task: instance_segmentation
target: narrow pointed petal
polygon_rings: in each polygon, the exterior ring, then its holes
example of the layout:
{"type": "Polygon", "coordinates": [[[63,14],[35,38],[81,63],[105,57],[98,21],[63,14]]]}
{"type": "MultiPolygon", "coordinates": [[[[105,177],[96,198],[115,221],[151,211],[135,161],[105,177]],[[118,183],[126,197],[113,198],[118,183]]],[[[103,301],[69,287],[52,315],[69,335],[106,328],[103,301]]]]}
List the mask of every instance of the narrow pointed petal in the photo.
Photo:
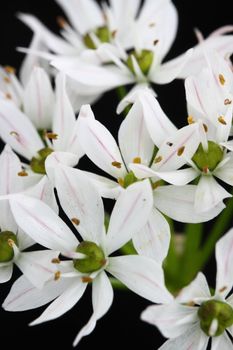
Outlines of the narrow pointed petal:
{"type": "Polygon", "coordinates": [[[82,296],[86,289],[87,285],[86,283],[83,283],[81,279],[78,280],[76,279],[71,286],[60,295],[56,300],[52,302],[42,314],[39,318],[30,323],[31,326],[40,324],[41,323],[56,319],[57,318],[61,316],[67,312],[72,308],[75,306],[82,296]]]}
{"type": "Polygon", "coordinates": [[[112,213],[110,218],[109,227],[106,239],[106,244],[108,255],[120,248],[130,240],[134,234],[138,232],[147,222],[151,212],[153,203],[152,191],[151,186],[148,180],[144,180],[146,181],[136,183],[128,187],[125,191],[121,193],[115,205],[112,213]]]}
{"type": "Polygon", "coordinates": [[[46,251],[39,251],[20,253],[18,257],[15,262],[16,264],[30,282],[37,287],[41,289],[48,280],[52,278],[55,272],[56,266],[52,262],[53,259],[58,257],[59,253],[54,251],[44,250],[46,251]]]}
{"type": "Polygon", "coordinates": [[[98,244],[102,242],[105,236],[104,227],[104,209],[102,200],[98,192],[87,176],[77,169],[59,166],[56,170],[55,183],[61,205],[67,215],[79,232],[84,240],[92,241],[98,244]]]}
{"type": "Polygon", "coordinates": [[[134,255],[129,255],[127,256],[121,256],[117,257],[109,258],[109,264],[106,269],[110,273],[124,284],[135,293],[148,300],[155,303],[168,303],[172,301],[173,297],[167,290],[164,283],[164,276],[162,267],[153,260],[146,257],[134,255]]]}
{"type": "Polygon", "coordinates": [[[0,284],[3,283],[7,282],[11,279],[13,271],[13,264],[10,263],[8,266],[4,266],[0,267],[0,284]]]}
{"type": "Polygon", "coordinates": [[[61,279],[57,281],[53,279],[47,282],[43,288],[44,289],[39,289],[32,284],[23,274],[13,285],[9,293],[2,306],[6,311],[11,311],[15,312],[24,311],[37,308],[46,304],[58,297],[60,295],[74,283],[74,279],[61,279]]]}
{"type": "Polygon", "coordinates": [[[31,160],[32,157],[35,156],[40,149],[44,148],[44,145],[31,121],[27,117],[27,116],[18,110],[13,104],[8,102],[2,101],[0,105],[0,135],[4,142],[9,144],[16,152],[28,159],[31,160]]]}
{"type": "Polygon", "coordinates": [[[49,78],[48,74],[43,69],[39,67],[35,67],[32,72],[29,80],[25,88],[24,93],[23,101],[24,105],[24,112],[30,119],[37,129],[44,129],[51,130],[52,122],[52,118],[54,106],[54,96],[52,87],[49,78]]]}
{"type": "Polygon", "coordinates": [[[154,143],[158,147],[160,147],[164,141],[168,136],[172,136],[177,130],[175,126],[165,114],[161,108],[157,100],[151,92],[147,90],[143,90],[141,94],[139,94],[140,98],[140,102],[142,106],[143,114],[147,127],[147,129],[154,143]]]}
{"type": "Polygon", "coordinates": [[[197,277],[186,287],[181,290],[176,299],[179,303],[185,303],[187,304],[193,302],[196,304],[198,304],[204,300],[207,299],[211,298],[211,295],[209,287],[206,279],[203,273],[198,273],[197,277]]]}
{"type": "Polygon", "coordinates": [[[139,255],[145,256],[155,260],[156,262],[160,263],[164,260],[167,255],[169,247],[170,241],[170,229],[169,225],[167,221],[161,213],[154,208],[153,208],[152,212],[147,223],[138,233],[134,235],[133,239],[133,243],[135,248],[139,255]]]}
{"type": "Polygon", "coordinates": [[[231,197],[231,194],[226,191],[222,186],[218,184],[214,177],[210,175],[211,176],[201,176],[201,177],[197,186],[197,188],[195,198],[195,208],[197,213],[205,212],[210,210],[220,203],[225,199],[231,197]]]}
{"type": "Polygon", "coordinates": [[[216,350],[220,349],[225,350],[231,349],[233,344],[232,345],[232,340],[231,342],[230,338],[226,332],[224,332],[221,336],[217,337],[212,337],[212,343],[211,350],[216,350]]]}
{"type": "Polygon", "coordinates": [[[197,310],[196,308],[184,305],[181,305],[175,302],[165,305],[155,305],[147,307],[147,309],[143,311],[141,315],[141,319],[159,328],[160,332],[162,333],[164,337],[169,338],[174,338],[186,333],[192,326],[194,324],[198,322],[197,310]]]}
{"type": "Polygon", "coordinates": [[[16,221],[19,226],[25,232],[33,239],[44,247],[65,253],[66,252],[75,251],[79,242],[72,232],[51,208],[50,208],[43,202],[31,197],[22,195],[16,195],[10,202],[12,211],[16,221]]]}
{"type": "Polygon", "coordinates": [[[217,267],[216,288],[216,293],[218,293],[222,294],[226,296],[232,288],[233,284],[232,280],[233,268],[233,229],[231,229],[228,233],[223,236],[217,243],[215,252],[216,256],[217,267]]]}
{"type": "Polygon", "coordinates": [[[215,176],[226,183],[232,186],[233,186],[233,154],[230,154],[230,158],[226,164],[225,164],[221,167],[217,167],[215,171],[214,172],[214,176],[215,176]]]}
{"type": "Polygon", "coordinates": [[[116,178],[124,177],[126,173],[125,166],[118,147],[116,142],[113,137],[107,129],[99,122],[90,118],[83,118],[79,117],[80,125],[80,142],[83,149],[86,154],[97,166],[116,178]]]}
{"type": "Polygon", "coordinates": [[[144,164],[149,164],[153,155],[154,145],[150,137],[145,124],[143,112],[140,102],[136,101],[127,116],[122,123],[120,127],[118,136],[121,152],[126,164],[133,162],[137,157],[144,164]]]}
{"type": "Polygon", "coordinates": [[[85,336],[89,335],[94,329],[98,320],[106,314],[110,307],[113,301],[113,290],[109,279],[104,271],[97,276],[93,282],[92,291],[93,314],[90,319],[88,323],[83,327],[77,336],[72,346],[77,346],[81,339],[85,336]]]}
{"type": "Polygon", "coordinates": [[[128,168],[133,171],[134,175],[139,179],[156,178],[157,178],[158,181],[160,178],[160,177],[156,175],[160,172],[156,172],[149,167],[145,165],[141,164],[132,164],[132,163],[128,165],[128,168]]]}
{"type": "Polygon", "coordinates": [[[169,217],[177,221],[189,223],[196,223],[209,221],[215,217],[226,207],[221,203],[209,211],[197,213],[194,207],[195,196],[196,192],[196,186],[192,185],[181,186],[177,187],[178,186],[167,185],[169,186],[162,186],[156,189],[154,193],[154,204],[156,208],[169,217]],[[174,207],[174,202],[176,204],[174,207]]]}

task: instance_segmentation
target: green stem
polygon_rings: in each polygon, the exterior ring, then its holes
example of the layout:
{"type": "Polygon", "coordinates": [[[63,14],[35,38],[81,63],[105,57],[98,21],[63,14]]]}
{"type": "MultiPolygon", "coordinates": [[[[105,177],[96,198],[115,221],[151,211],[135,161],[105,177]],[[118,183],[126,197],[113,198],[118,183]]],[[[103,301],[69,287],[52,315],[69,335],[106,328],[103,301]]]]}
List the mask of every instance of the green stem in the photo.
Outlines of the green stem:
{"type": "Polygon", "coordinates": [[[110,277],[110,281],[112,285],[112,287],[116,290],[121,290],[125,291],[129,289],[128,288],[118,280],[112,277],[110,277]]]}

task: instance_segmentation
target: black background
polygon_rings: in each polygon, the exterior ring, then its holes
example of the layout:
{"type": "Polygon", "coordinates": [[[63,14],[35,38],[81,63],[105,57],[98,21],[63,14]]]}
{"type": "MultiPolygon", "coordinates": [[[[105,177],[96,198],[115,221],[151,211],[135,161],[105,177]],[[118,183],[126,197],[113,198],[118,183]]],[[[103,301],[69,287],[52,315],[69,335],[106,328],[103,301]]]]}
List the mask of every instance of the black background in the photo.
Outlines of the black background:
{"type": "MultiPolygon", "coordinates": [[[[132,293],[121,291],[115,293],[114,303],[108,314],[100,320],[94,332],[88,337],[83,339],[78,348],[82,350],[91,349],[95,346],[102,350],[115,349],[156,349],[163,343],[163,339],[154,327],[145,324],[139,320],[140,312],[150,304],[132,293]]],[[[29,328],[27,324],[39,315],[43,309],[24,313],[7,313],[0,310],[0,347],[4,342],[9,350],[16,347],[24,349],[31,349],[35,347],[49,349],[71,349],[72,342],[77,332],[88,319],[91,314],[90,290],[83,299],[73,310],[56,321],[39,326],[29,328]]],[[[0,22],[0,63],[4,65],[8,64],[19,68],[23,55],[14,51],[17,46],[28,46],[32,33],[21,23],[16,19],[15,15],[18,11],[32,13],[41,19],[52,30],[57,31],[56,17],[63,13],[53,0],[40,1],[36,0],[9,0],[1,3],[0,22]]],[[[179,29],[175,43],[167,58],[172,58],[194,45],[196,41],[193,31],[193,27],[198,27],[205,36],[218,27],[228,24],[233,24],[233,13],[230,0],[214,1],[173,0],[179,12],[179,29]]],[[[163,108],[173,121],[179,126],[185,124],[186,110],[183,83],[178,80],[168,86],[156,87],[160,102],[163,108]]],[[[115,115],[115,109],[117,101],[115,92],[110,92],[98,104],[93,107],[97,118],[108,127],[116,137],[121,118],[115,115]]],[[[4,300],[10,288],[11,282],[0,286],[0,303],[4,300]]],[[[212,268],[207,269],[209,279],[213,281],[212,268]]],[[[14,280],[18,274],[16,270],[14,280]]],[[[95,170],[90,164],[90,169],[95,170]]]]}

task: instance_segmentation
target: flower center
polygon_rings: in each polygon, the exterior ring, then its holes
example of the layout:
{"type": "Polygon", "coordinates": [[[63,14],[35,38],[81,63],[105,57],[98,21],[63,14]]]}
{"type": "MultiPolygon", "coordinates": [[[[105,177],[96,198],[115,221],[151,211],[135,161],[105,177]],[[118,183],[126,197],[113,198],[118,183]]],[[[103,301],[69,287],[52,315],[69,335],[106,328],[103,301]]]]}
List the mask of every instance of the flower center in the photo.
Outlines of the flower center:
{"type": "Polygon", "coordinates": [[[233,326],[233,308],[228,304],[224,302],[216,300],[210,300],[203,303],[200,307],[198,311],[198,316],[200,320],[200,324],[201,328],[207,336],[220,336],[224,332],[226,328],[233,326]]]}
{"type": "Polygon", "coordinates": [[[127,59],[126,63],[128,67],[135,76],[136,74],[132,58],[133,55],[134,57],[138,63],[139,66],[144,75],[146,75],[148,74],[150,69],[153,62],[154,57],[154,53],[152,51],[148,50],[143,50],[139,53],[135,52],[137,51],[132,51],[129,55],[128,59],[127,59]]]}
{"type": "Polygon", "coordinates": [[[118,179],[118,183],[124,188],[126,189],[126,188],[135,183],[139,181],[135,176],[133,172],[131,170],[124,178],[124,179],[122,178],[118,179]]]}
{"type": "Polygon", "coordinates": [[[91,273],[97,271],[103,267],[106,263],[105,255],[104,254],[102,249],[96,244],[92,242],[86,241],[82,241],[84,242],[80,243],[76,250],[76,252],[85,254],[87,256],[83,259],[75,259],[73,262],[75,269],[82,273],[91,273]]]}
{"type": "Polygon", "coordinates": [[[8,262],[12,260],[14,256],[14,251],[11,243],[14,242],[17,246],[18,244],[17,238],[15,234],[9,231],[2,231],[4,232],[0,232],[0,263],[3,263],[8,262]]]}
{"type": "Polygon", "coordinates": [[[46,158],[54,151],[51,148],[47,147],[46,147],[38,151],[38,157],[33,157],[30,163],[31,168],[33,171],[34,172],[38,174],[46,174],[45,165],[46,158]]]}
{"type": "Polygon", "coordinates": [[[208,149],[206,152],[203,148],[202,144],[200,144],[197,150],[192,159],[193,161],[201,171],[205,171],[205,169],[207,169],[211,171],[213,171],[221,161],[223,158],[224,153],[221,147],[217,144],[212,141],[208,141],[208,149]]]}
{"type": "MultiPolygon", "coordinates": [[[[95,36],[99,39],[101,43],[109,43],[111,38],[111,34],[108,28],[108,27],[105,26],[97,28],[94,32],[95,36]]],[[[87,48],[95,50],[96,49],[97,49],[96,45],[93,40],[91,36],[91,33],[88,33],[84,35],[83,40],[84,43],[87,48]]]]}

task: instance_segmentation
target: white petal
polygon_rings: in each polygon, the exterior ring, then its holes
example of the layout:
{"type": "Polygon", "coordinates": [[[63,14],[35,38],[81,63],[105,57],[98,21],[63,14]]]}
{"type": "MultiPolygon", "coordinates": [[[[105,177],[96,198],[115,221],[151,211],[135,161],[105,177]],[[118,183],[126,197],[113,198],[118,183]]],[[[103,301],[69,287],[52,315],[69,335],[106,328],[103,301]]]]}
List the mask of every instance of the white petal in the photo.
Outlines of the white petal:
{"type": "Polygon", "coordinates": [[[0,284],[3,283],[7,282],[11,279],[13,271],[13,264],[10,263],[9,265],[0,267],[0,284]]]}
{"type": "Polygon", "coordinates": [[[162,214],[154,208],[153,208],[152,212],[147,223],[138,233],[134,235],[133,239],[133,243],[136,250],[140,255],[143,255],[153,259],[157,262],[161,264],[167,255],[169,247],[170,241],[170,229],[169,225],[167,221],[162,214]]]}
{"type": "Polygon", "coordinates": [[[80,1],[72,0],[67,1],[59,0],[55,0],[63,9],[66,13],[68,17],[75,29],[83,35],[90,31],[94,30],[99,27],[105,26],[104,17],[100,8],[94,1],[90,0],[78,0],[80,1]]]}
{"type": "Polygon", "coordinates": [[[141,315],[141,319],[159,328],[160,332],[162,333],[164,337],[169,338],[174,338],[186,333],[193,325],[197,323],[198,319],[197,312],[197,308],[179,304],[175,302],[165,305],[155,305],[147,307],[147,309],[143,311],[141,315]]]}
{"type": "Polygon", "coordinates": [[[139,179],[153,178],[157,178],[158,181],[160,179],[160,177],[156,175],[161,173],[157,172],[156,172],[149,167],[142,164],[132,164],[132,163],[128,165],[128,168],[133,171],[134,175],[139,179]]]}
{"type": "Polygon", "coordinates": [[[154,192],[154,203],[155,207],[159,209],[163,213],[169,217],[177,221],[184,222],[195,223],[208,221],[212,219],[218,215],[225,207],[222,203],[221,203],[209,211],[198,213],[195,211],[194,204],[196,190],[196,186],[192,185],[180,186],[179,187],[170,185],[172,186],[164,186],[157,188],[154,192]],[[176,203],[176,205],[173,204],[176,203]]]}
{"type": "Polygon", "coordinates": [[[140,102],[142,106],[143,114],[147,127],[149,133],[154,143],[159,148],[161,145],[168,136],[172,136],[175,131],[177,130],[175,126],[165,114],[161,108],[156,98],[152,94],[149,90],[144,90],[139,94],[140,98],[140,102]]]}
{"type": "Polygon", "coordinates": [[[20,253],[18,257],[15,262],[20,269],[28,280],[34,285],[38,288],[42,288],[45,282],[52,278],[55,272],[56,265],[52,264],[52,259],[57,258],[60,252],[49,251],[48,249],[44,251],[39,251],[20,253]]]}
{"type": "Polygon", "coordinates": [[[0,134],[5,143],[9,143],[14,150],[26,158],[30,160],[40,149],[44,148],[44,145],[31,121],[11,103],[3,101],[1,101],[0,108],[0,134]]]}
{"type": "Polygon", "coordinates": [[[198,324],[189,329],[186,333],[181,335],[177,338],[168,340],[165,344],[158,349],[161,350],[173,350],[177,349],[182,350],[206,350],[209,341],[209,337],[206,336],[201,330],[198,324]]]}
{"type": "Polygon", "coordinates": [[[146,180],[145,181],[136,183],[128,187],[125,191],[121,193],[115,205],[112,213],[110,218],[109,227],[106,239],[107,251],[109,255],[121,247],[131,239],[133,235],[139,231],[147,222],[151,212],[153,203],[151,184],[146,180]]]}
{"type": "Polygon", "coordinates": [[[105,272],[103,271],[97,276],[93,282],[92,291],[93,314],[88,322],[81,330],[74,341],[73,346],[77,346],[77,345],[83,337],[89,335],[94,329],[98,320],[99,319],[104,316],[104,315],[109,309],[112,303],[113,299],[113,290],[110,282],[105,272]]]}
{"type": "Polygon", "coordinates": [[[106,270],[118,279],[130,289],[134,292],[146,299],[151,301],[155,303],[167,303],[171,302],[173,298],[166,288],[164,282],[164,276],[162,267],[153,260],[146,257],[134,255],[130,255],[126,256],[121,256],[117,257],[109,258],[109,264],[106,270]]]}
{"type": "Polygon", "coordinates": [[[10,311],[24,311],[37,308],[46,304],[60,295],[74,282],[74,279],[59,279],[58,281],[52,280],[46,283],[43,289],[38,289],[28,281],[26,277],[23,275],[14,283],[9,293],[2,306],[5,310],[10,311]]]}
{"type": "Polygon", "coordinates": [[[223,236],[217,243],[215,252],[216,256],[217,267],[216,288],[216,292],[225,295],[229,294],[228,293],[231,289],[233,285],[232,277],[233,271],[233,229],[231,229],[228,233],[223,236]]]}
{"type": "Polygon", "coordinates": [[[56,319],[57,318],[61,316],[72,308],[73,308],[75,304],[79,301],[86,289],[87,285],[86,283],[83,283],[81,279],[76,279],[73,283],[73,284],[68,287],[56,300],[52,302],[42,314],[39,318],[38,318],[29,324],[32,325],[37,325],[41,323],[56,319]]]}
{"type": "Polygon", "coordinates": [[[68,152],[60,152],[56,151],[52,153],[46,158],[45,164],[46,172],[52,184],[53,182],[54,184],[54,176],[56,168],[60,165],[65,165],[70,167],[74,167],[78,164],[79,160],[79,156],[76,154],[68,152]]]}
{"type": "Polygon", "coordinates": [[[80,142],[83,149],[86,154],[97,166],[105,171],[114,177],[118,178],[123,177],[123,179],[126,174],[126,170],[118,147],[116,142],[113,137],[107,129],[99,122],[90,118],[85,118],[79,117],[80,127],[80,142]]]}
{"type": "Polygon", "coordinates": [[[217,167],[215,171],[214,172],[214,176],[218,177],[221,180],[232,186],[233,186],[233,154],[229,153],[226,155],[228,158],[228,154],[230,158],[227,163],[226,162],[223,166],[217,167]]]}
{"type": "Polygon", "coordinates": [[[140,158],[143,164],[149,164],[151,160],[153,153],[154,149],[154,145],[150,137],[145,124],[143,112],[140,102],[136,101],[127,116],[122,123],[120,127],[118,136],[121,152],[126,164],[131,163],[136,158],[140,158]]]}
{"type": "Polygon", "coordinates": [[[79,170],[61,166],[56,169],[55,183],[61,205],[63,209],[69,218],[71,220],[75,218],[79,220],[80,223],[76,227],[84,240],[92,241],[98,244],[102,243],[105,234],[104,229],[104,209],[102,199],[94,186],[88,177],[79,170]]]}
{"type": "Polygon", "coordinates": [[[53,210],[46,205],[46,204],[39,200],[28,196],[20,195],[16,196],[10,202],[12,211],[16,221],[23,231],[27,233],[30,237],[40,244],[50,249],[56,250],[61,252],[65,252],[74,251],[79,243],[77,239],[71,231],[59,217],[55,214],[53,210]]]}
{"type": "Polygon", "coordinates": [[[180,168],[188,162],[186,161],[192,158],[200,143],[200,138],[198,130],[199,128],[198,124],[193,124],[184,127],[179,130],[165,140],[164,141],[161,147],[156,155],[156,159],[160,159],[158,158],[161,157],[161,161],[153,164],[153,170],[158,171],[168,171],[175,170],[180,168]],[[178,153],[181,152],[181,154],[178,153]]]}
{"type": "Polygon", "coordinates": [[[52,123],[52,119],[54,104],[54,96],[52,87],[47,73],[43,69],[39,67],[35,67],[32,72],[29,80],[24,91],[24,96],[23,101],[25,114],[28,116],[37,129],[46,129],[51,130],[52,123]]]}
{"type": "Polygon", "coordinates": [[[0,203],[0,227],[1,231],[6,231],[17,232],[18,227],[15,221],[9,204],[9,200],[8,199],[6,200],[1,200],[0,203]]]}
{"type": "Polygon", "coordinates": [[[219,349],[223,350],[227,350],[231,349],[233,345],[231,340],[230,339],[230,338],[226,332],[225,332],[220,336],[216,337],[212,337],[212,343],[211,350],[219,350],[219,349]]]}
{"type": "Polygon", "coordinates": [[[157,69],[154,70],[150,72],[150,80],[155,83],[158,84],[167,84],[171,82],[179,76],[183,69],[187,64],[192,57],[193,53],[193,49],[189,49],[180,59],[172,60],[163,64],[157,69]]]}
{"type": "Polygon", "coordinates": [[[227,148],[228,150],[233,151],[233,140],[232,140],[225,142],[221,143],[221,145],[227,148]]]}
{"type": "Polygon", "coordinates": [[[211,298],[211,296],[209,288],[207,281],[205,277],[202,273],[198,273],[197,277],[186,287],[181,290],[176,299],[179,303],[187,303],[194,302],[194,303],[199,305],[200,301],[211,298]]]}
{"type": "Polygon", "coordinates": [[[222,186],[218,184],[214,177],[210,175],[211,176],[201,176],[201,177],[197,186],[197,188],[195,198],[195,208],[198,213],[205,212],[210,210],[220,203],[226,198],[232,197],[231,196],[222,186]]]}

